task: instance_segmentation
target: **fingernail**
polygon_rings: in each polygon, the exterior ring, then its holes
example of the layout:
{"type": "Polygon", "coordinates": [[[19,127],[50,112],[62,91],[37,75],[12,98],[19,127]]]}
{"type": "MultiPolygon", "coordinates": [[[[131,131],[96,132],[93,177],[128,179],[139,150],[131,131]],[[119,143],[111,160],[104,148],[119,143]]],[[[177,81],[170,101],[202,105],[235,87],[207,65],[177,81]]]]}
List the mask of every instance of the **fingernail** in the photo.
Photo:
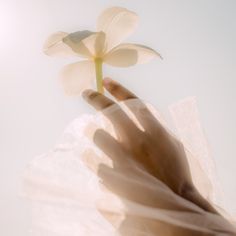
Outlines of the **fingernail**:
{"type": "Polygon", "coordinates": [[[112,82],[112,79],[108,77],[107,77],[103,79],[103,85],[107,86],[108,85],[112,82]]]}

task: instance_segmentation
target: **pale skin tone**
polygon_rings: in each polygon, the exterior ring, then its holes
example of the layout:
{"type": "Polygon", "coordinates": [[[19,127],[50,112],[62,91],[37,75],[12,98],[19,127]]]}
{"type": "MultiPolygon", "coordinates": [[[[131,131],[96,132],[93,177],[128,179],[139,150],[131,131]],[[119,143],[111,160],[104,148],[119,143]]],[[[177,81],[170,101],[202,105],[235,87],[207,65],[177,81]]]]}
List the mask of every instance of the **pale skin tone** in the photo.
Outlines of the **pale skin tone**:
{"type": "MultiPolygon", "coordinates": [[[[149,115],[143,116],[139,115],[142,113],[135,114],[134,110],[132,111],[144,128],[145,131],[140,130],[121,108],[116,116],[107,114],[105,114],[114,126],[119,138],[118,141],[114,138],[103,129],[96,130],[93,139],[94,143],[110,157],[115,162],[120,162],[118,153],[125,152],[143,166],[149,173],[163,182],[173,190],[178,195],[194,203],[206,211],[220,215],[209,202],[202,197],[195,187],[192,181],[191,176],[184,149],[182,143],[169,134],[156,118],[153,115],[146,106],[142,111],[149,115]]],[[[103,84],[106,90],[118,101],[122,101],[134,98],[138,98],[138,96],[133,93],[119,83],[113,80],[108,78],[108,81],[105,77],[103,84]]],[[[84,99],[97,110],[101,110],[117,103],[103,94],[91,89],[87,89],[82,94],[84,99]]],[[[177,210],[178,206],[169,206],[176,208],[177,210]]]]}

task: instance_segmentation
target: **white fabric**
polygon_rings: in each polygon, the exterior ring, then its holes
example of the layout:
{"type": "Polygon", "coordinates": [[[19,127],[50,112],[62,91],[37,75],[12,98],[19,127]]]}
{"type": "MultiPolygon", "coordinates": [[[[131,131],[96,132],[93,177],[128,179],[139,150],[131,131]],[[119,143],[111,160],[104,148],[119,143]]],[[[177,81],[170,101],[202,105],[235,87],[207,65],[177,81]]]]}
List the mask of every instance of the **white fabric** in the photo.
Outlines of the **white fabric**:
{"type": "MultiPolygon", "coordinates": [[[[236,235],[234,219],[224,209],[211,154],[200,121],[195,97],[188,97],[169,106],[169,110],[175,126],[176,130],[170,129],[170,125],[161,112],[150,103],[142,100],[159,121],[163,124],[170,134],[176,136],[183,142],[190,166],[193,179],[196,186],[203,196],[207,198],[224,216],[231,224],[218,215],[206,212],[194,204],[178,196],[163,183],[136,165],[132,165],[128,176],[121,172],[115,171],[109,171],[105,173],[115,180],[117,188],[122,186],[122,181],[125,181],[126,187],[137,191],[137,197],[143,194],[142,202],[131,199],[122,198],[112,193],[101,184],[96,174],[97,168],[103,164],[112,167],[112,162],[90,139],[97,128],[103,128],[115,137],[115,133],[111,124],[100,111],[93,114],[83,114],[70,123],[63,133],[61,140],[49,151],[33,159],[24,172],[23,181],[22,195],[32,201],[32,236],[109,236],[115,235],[136,236],[172,235],[171,228],[178,229],[176,235],[213,235],[236,235]],[[158,201],[179,204],[183,210],[179,211],[174,211],[158,205],[158,201]],[[154,196],[157,201],[157,205],[151,206],[149,202],[154,196]]],[[[141,108],[136,99],[130,99],[124,102],[118,102],[121,106],[138,126],[139,125],[125,104],[129,103],[129,106],[136,106],[137,109],[141,108]]],[[[109,106],[105,112],[114,112],[117,106],[109,106]]]]}

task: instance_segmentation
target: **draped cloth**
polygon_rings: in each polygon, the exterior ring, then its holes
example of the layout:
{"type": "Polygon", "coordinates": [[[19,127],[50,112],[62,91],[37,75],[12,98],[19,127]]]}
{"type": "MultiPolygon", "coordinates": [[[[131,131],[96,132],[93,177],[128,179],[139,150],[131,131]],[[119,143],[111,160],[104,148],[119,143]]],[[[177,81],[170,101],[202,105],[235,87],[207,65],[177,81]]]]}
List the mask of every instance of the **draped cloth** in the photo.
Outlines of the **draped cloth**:
{"type": "MultiPolygon", "coordinates": [[[[210,148],[200,120],[196,98],[195,96],[185,98],[170,105],[166,114],[147,101],[142,101],[172,136],[180,140],[184,146],[194,184],[201,194],[220,212],[222,216],[207,212],[191,202],[177,195],[165,184],[147,172],[133,161],[125,170],[115,170],[111,159],[94,144],[92,138],[97,128],[102,128],[116,138],[116,134],[112,124],[104,114],[116,111],[117,107],[113,105],[106,108],[102,111],[97,111],[93,114],[84,113],[75,119],[66,127],[59,140],[50,150],[36,157],[27,165],[22,176],[22,188],[21,195],[30,201],[32,213],[32,226],[30,230],[30,236],[103,236],[122,235],[126,236],[187,235],[236,235],[235,222],[233,217],[225,210],[222,191],[216,175],[215,166],[210,148]],[[97,174],[101,166],[107,166],[112,168],[102,168],[110,182],[111,189],[104,186],[97,174]],[[178,205],[175,210],[167,206],[178,205]],[[120,195],[116,194],[119,190],[126,194],[120,195]]],[[[142,106],[137,98],[117,102],[141,130],[143,128],[128,107],[132,106],[138,113],[142,106]]]]}

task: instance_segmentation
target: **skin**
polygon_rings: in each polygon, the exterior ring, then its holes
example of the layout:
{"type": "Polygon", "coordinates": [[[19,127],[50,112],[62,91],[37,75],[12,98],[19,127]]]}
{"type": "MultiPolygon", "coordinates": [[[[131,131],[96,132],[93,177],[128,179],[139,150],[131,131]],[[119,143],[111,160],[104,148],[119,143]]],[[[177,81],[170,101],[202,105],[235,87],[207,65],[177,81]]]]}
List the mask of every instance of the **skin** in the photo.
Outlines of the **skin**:
{"type": "MultiPolygon", "coordinates": [[[[165,129],[144,104],[143,105],[144,107],[142,111],[137,113],[135,110],[131,110],[142,125],[145,131],[140,130],[119,106],[115,116],[112,114],[103,114],[112,122],[119,139],[115,139],[103,129],[99,129],[94,133],[93,140],[96,145],[103,151],[118,165],[122,165],[123,161],[119,159],[123,152],[137,162],[152,175],[162,181],[174,191],[178,195],[194,203],[206,211],[216,214],[219,214],[208,201],[202,197],[193,184],[183,145],[176,139],[168,133],[165,129]],[[145,117],[141,115],[145,113],[145,117]]],[[[115,101],[96,91],[91,89],[87,89],[82,93],[83,98],[93,107],[97,110],[102,110],[112,105],[118,105],[115,101]]],[[[122,101],[138,97],[133,93],[119,83],[109,78],[105,78],[103,81],[103,85],[108,92],[118,101],[122,101]]],[[[176,206],[169,206],[176,209],[179,208],[176,206]]],[[[106,177],[101,175],[101,179],[106,177]]]]}

